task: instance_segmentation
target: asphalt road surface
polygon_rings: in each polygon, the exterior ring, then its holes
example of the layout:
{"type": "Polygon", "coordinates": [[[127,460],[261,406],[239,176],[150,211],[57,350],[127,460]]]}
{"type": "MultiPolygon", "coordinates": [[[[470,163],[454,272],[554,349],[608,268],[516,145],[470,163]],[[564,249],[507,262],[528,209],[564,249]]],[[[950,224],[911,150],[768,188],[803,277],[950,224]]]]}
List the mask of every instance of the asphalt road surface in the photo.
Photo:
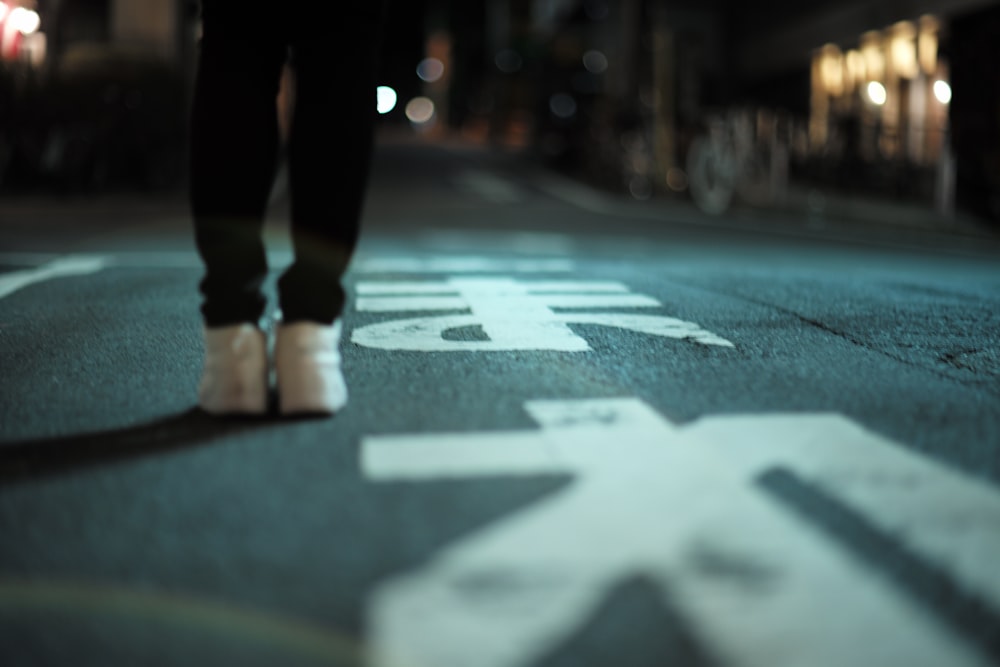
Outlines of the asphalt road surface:
{"type": "MultiPolygon", "coordinates": [[[[0,665],[9,666],[369,665],[373,667],[802,666],[952,667],[1000,664],[1000,243],[991,239],[749,211],[710,219],[679,203],[624,201],[564,180],[510,156],[406,142],[381,144],[366,212],[365,237],[349,273],[344,352],[351,404],[333,419],[215,420],[194,409],[201,356],[196,286],[201,273],[182,206],[132,200],[0,203],[0,665]]],[[[275,272],[289,260],[280,181],[267,233],[275,272]]]]}

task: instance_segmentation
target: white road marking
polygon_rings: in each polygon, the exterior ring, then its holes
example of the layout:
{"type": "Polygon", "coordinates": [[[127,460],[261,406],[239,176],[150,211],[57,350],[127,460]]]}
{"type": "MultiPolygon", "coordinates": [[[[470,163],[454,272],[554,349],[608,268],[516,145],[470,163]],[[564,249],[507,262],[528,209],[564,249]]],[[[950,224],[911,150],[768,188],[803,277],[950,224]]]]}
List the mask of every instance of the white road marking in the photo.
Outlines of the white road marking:
{"type": "Polygon", "coordinates": [[[501,351],[522,350],[587,351],[591,349],[588,342],[573,332],[569,324],[595,324],[669,338],[690,340],[705,345],[733,347],[732,343],[689,322],[663,316],[622,313],[586,313],[557,312],[552,308],[658,307],[663,305],[652,297],[629,293],[627,286],[613,282],[523,282],[505,278],[486,277],[482,278],[451,278],[445,281],[360,282],[356,309],[363,312],[395,312],[469,309],[471,314],[432,316],[388,321],[359,327],[353,331],[351,340],[358,345],[379,349],[417,351],[501,351]],[[450,340],[445,338],[446,332],[466,327],[480,327],[489,340],[450,340]]]}
{"type": "Polygon", "coordinates": [[[356,286],[357,293],[364,296],[381,295],[418,295],[459,294],[464,286],[499,295],[505,294],[520,295],[526,292],[534,294],[569,293],[608,293],[629,294],[629,288],[622,283],[615,281],[543,281],[517,282],[506,278],[484,277],[486,278],[451,279],[440,281],[401,281],[359,282],[356,286]]]}
{"type": "Polygon", "coordinates": [[[513,232],[471,231],[431,230],[424,235],[424,242],[438,250],[470,251],[481,252],[485,249],[523,254],[544,255],[567,255],[575,248],[575,241],[567,235],[526,231],[513,232]]]}
{"type": "MultiPolygon", "coordinates": [[[[102,257],[108,267],[125,268],[150,268],[183,269],[188,268],[199,269],[203,267],[201,260],[195,251],[117,251],[111,250],[104,252],[97,252],[84,255],[67,255],[56,253],[26,252],[16,252],[0,253],[0,265],[19,266],[36,266],[62,258],[73,257],[102,257]]],[[[268,262],[273,267],[280,267],[290,262],[293,254],[289,251],[277,250],[267,252],[268,262]]]]}
{"type": "Polygon", "coordinates": [[[37,268],[0,274],[0,298],[3,298],[29,285],[52,279],[70,276],[91,274],[104,269],[108,264],[108,258],[97,256],[71,255],[51,261],[37,268]]]}
{"type": "Polygon", "coordinates": [[[885,530],[904,538],[916,550],[937,563],[947,563],[949,571],[969,590],[979,591],[1000,605],[1000,495],[984,482],[953,472],[884,439],[875,437],[856,424],[840,416],[790,415],[766,418],[747,416],[706,419],[696,424],[698,438],[717,446],[734,465],[758,472],[780,463],[824,488],[865,515],[876,519],[885,530]],[[732,437],[734,431],[746,434],[740,440],[732,437]]]}
{"type": "MultiPolygon", "coordinates": [[[[103,258],[108,266],[131,268],[184,268],[200,266],[200,259],[193,251],[189,252],[180,251],[174,252],[167,251],[145,252],[140,251],[132,252],[109,251],[89,254],[85,256],[98,256],[103,258]]],[[[83,256],[52,253],[12,252],[14,253],[0,253],[0,264],[36,266],[61,258],[83,256]]]]}
{"type": "Polygon", "coordinates": [[[195,252],[178,251],[174,252],[145,252],[138,251],[134,252],[117,252],[110,256],[110,260],[116,267],[129,268],[202,268],[201,260],[195,252]]]}
{"type": "Polygon", "coordinates": [[[493,203],[502,204],[516,203],[524,199],[524,194],[521,189],[510,182],[488,172],[468,169],[456,174],[452,177],[453,183],[461,190],[470,192],[483,198],[493,203]]]}
{"type": "MultiPolygon", "coordinates": [[[[451,274],[478,273],[565,273],[575,270],[575,262],[566,258],[498,258],[475,256],[435,256],[419,258],[409,257],[385,257],[359,255],[352,263],[350,269],[351,273],[428,273],[451,274]]],[[[95,254],[106,259],[108,265],[127,268],[202,268],[202,262],[195,251],[118,252],[110,251],[95,254]]],[[[35,267],[67,256],[59,253],[35,252],[0,252],[0,265],[35,267]]],[[[273,267],[282,267],[294,259],[290,251],[273,250],[268,252],[268,262],[273,267]]]]}
{"type": "Polygon", "coordinates": [[[908,601],[882,577],[754,487],[754,477],[775,465],[788,466],[832,493],[927,558],[943,565],[961,582],[1000,602],[996,564],[1000,551],[1000,499],[994,489],[936,465],[836,414],[716,417],[679,428],[636,398],[574,401],[531,401],[525,406],[542,430],[469,434],[434,434],[366,437],[362,443],[362,471],[372,480],[433,480],[456,477],[563,473],[575,476],[572,483],[549,496],[455,541],[418,569],[386,580],[370,597],[367,610],[375,666],[430,665],[437,667],[518,667],[530,665],[578,631],[615,586],[639,574],[662,584],[673,606],[691,621],[694,633],[722,664],[744,667],[883,665],[890,667],[984,666],[989,662],[922,609],[908,601]]]}
{"type": "Polygon", "coordinates": [[[567,259],[502,259],[468,256],[462,257],[435,257],[421,258],[399,257],[367,257],[356,260],[352,266],[353,272],[364,273],[435,273],[450,274],[473,273],[552,273],[569,272],[574,269],[574,263],[567,259]]]}

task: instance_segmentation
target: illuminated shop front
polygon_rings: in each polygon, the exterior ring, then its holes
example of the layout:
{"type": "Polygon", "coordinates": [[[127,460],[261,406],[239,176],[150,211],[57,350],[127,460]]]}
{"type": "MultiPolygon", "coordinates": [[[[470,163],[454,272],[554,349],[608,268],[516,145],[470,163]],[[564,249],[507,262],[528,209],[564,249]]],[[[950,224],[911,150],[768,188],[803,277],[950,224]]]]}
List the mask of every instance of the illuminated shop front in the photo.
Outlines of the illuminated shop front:
{"type": "Polygon", "coordinates": [[[901,164],[914,169],[935,169],[948,159],[948,108],[951,98],[948,64],[940,54],[941,22],[936,16],[926,15],[914,20],[900,21],[884,28],[863,33],[853,45],[827,44],[816,50],[812,59],[809,134],[810,152],[814,155],[834,155],[849,162],[856,161],[862,164],[901,164]]]}

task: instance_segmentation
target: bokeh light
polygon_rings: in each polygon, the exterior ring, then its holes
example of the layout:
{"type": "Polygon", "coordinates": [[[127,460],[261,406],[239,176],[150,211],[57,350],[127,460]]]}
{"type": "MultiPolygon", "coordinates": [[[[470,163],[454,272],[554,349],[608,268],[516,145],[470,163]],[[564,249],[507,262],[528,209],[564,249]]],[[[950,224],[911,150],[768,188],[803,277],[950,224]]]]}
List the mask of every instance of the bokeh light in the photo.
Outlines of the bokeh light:
{"type": "Polygon", "coordinates": [[[949,104],[952,97],[952,90],[949,84],[943,80],[937,80],[933,85],[933,91],[936,98],[941,104],[949,104]]]}
{"type": "Polygon", "coordinates": [[[416,71],[419,78],[425,82],[432,83],[441,79],[444,74],[445,68],[444,64],[440,59],[429,57],[421,61],[418,65],[416,71]]]}
{"type": "Polygon", "coordinates": [[[519,72],[523,65],[523,60],[519,53],[512,49],[503,49],[496,54],[495,59],[495,65],[501,71],[509,74],[519,72]]]}
{"type": "Polygon", "coordinates": [[[14,29],[26,35],[31,34],[37,31],[40,25],[40,17],[36,12],[21,7],[17,7],[11,10],[7,20],[14,29]]]}
{"type": "Polygon", "coordinates": [[[605,72],[608,67],[608,60],[604,53],[596,50],[589,50],[584,53],[582,60],[585,68],[591,73],[598,74],[605,72]]]}
{"type": "Polygon", "coordinates": [[[880,83],[876,81],[871,81],[868,85],[866,90],[869,100],[873,103],[880,106],[886,103],[887,97],[887,92],[885,87],[880,83]]]}
{"type": "Polygon", "coordinates": [[[688,185],[688,177],[685,171],[677,167],[672,167],[667,171],[666,178],[666,184],[672,191],[681,192],[687,189],[688,185]]]}
{"type": "Polygon", "coordinates": [[[571,118],[576,114],[577,106],[575,99],[567,93],[556,93],[550,97],[549,106],[552,114],[561,119],[567,119],[571,118]]]}
{"type": "Polygon", "coordinates": [[[639,200],[646,200],[650,198],[653,192],[652,185],[647,177],[640,175],[636,175],[629,181],[629,191],[633,198],[639,200]]]}
{"type": "Polygon", "coordinates": [[[432,100],[426,97],[420,97],[412,98],[407,104],[405,108],[405,113],[408,119],[413,123],[417,125],[423,125],[430,122],[434,118],[435,112],[435,106],[432,100]]]}
{"type": "Polygon", "coordinates": [[[398,97],[396,91],[392,88],[388,86],[379,86],[377,89],[377,110],[379,114],[386,114],[392,111],[396,106],[398,97]]]}

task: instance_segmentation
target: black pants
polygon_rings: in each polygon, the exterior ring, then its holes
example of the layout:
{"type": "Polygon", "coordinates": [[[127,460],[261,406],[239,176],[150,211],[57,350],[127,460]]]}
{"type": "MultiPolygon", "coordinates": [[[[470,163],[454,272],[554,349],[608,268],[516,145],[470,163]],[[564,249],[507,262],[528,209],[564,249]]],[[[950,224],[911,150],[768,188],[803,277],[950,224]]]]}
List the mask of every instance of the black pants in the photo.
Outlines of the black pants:
{"type": "Polygon", "coordinates": [[[279,143],[276,100],[283,68],[290,54],[296,81],[292,128],[287,148],[294,260],[278,281],[280,305],[286,323],[305,320],[331,324],[340,314],[346,297],[340,281],[357,242],[361,209],[368,177],[375,114],[376,63],[384,8],[379,0],[342,0],[332,5],[312,0],[293,0],[277,3],[254,0],[202,0],[203,27],[191,121],[191,203],[197,248],[205,266],[201,311],[207,327],[256,321],[262,316],[266,301],[260,289],[268,270],[262,236],[264,218],[276,170],[279,143]]]}

